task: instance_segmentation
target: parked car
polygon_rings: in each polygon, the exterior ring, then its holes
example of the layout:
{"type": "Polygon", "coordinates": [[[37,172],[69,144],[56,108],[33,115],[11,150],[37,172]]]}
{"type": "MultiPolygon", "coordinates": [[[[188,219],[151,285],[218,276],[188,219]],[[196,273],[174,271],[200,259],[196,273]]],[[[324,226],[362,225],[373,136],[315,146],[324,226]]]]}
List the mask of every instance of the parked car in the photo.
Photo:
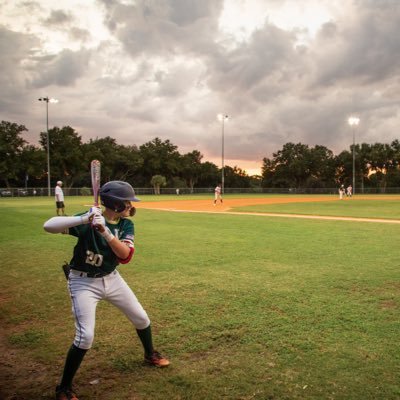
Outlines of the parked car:
{"type": "Polygon", "coordinates": [[[12,192],[9,190],[4,190],[0,191],[0,196],[3,197],[10,197],[12,196],[12,192]]]}
{"type": "Polygon", "coordinates": [[[26,196],[28,195],[28,191],[24,189],[18,189],[17,192],[18,192],[18,196],[26,196]]]}

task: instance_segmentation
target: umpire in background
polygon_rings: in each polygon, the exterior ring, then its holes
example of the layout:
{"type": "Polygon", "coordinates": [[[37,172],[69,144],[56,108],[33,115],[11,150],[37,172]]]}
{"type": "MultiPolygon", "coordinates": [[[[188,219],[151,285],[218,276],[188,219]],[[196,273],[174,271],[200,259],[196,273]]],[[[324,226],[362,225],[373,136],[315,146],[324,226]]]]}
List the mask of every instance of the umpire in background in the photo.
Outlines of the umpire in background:
{"type": "Polygon", "coordinates": [[[57,215],[60,215],[60,209],[63,216],[65,215],[64,195],[62,188],[63,182],[61,181],[57,181],[55,189],[55,193],[56,209],[57,215]]]}

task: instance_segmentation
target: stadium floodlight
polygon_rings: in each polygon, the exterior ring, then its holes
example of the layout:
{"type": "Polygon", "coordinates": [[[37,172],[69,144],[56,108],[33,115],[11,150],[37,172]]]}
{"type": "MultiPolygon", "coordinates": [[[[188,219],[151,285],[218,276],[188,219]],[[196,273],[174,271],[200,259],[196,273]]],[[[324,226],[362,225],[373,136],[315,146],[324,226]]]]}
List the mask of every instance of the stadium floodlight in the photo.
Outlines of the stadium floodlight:
{"type": "Polygon", "coordinates": [[[58,103],[58,100],[53,98],[49,98],[47,95],[46,97],[42,97],[37,100],[46,102],[46,121],[47,149],[47,167],[48,187],[48,196],[50,196],[51,192],[51,188],[50,167],[50,148],[49,135],[48,114],[48,104],[51,103],[58,103]]]}
{"type": "Polygon", "coordinates": [[[224,130],[225,120],[226,122],[229,118],[228,115],[224,114],[218,114],[217,117],[220,122],[221,120],[222,126],[222,137],[221,156],[222,173],[221,180],[221,193],[224,193],[224,130]]]}
{"type": "Polygon", "coordinates": [[[356,190],[355,185],[355,130],[358,125],[361,119],[355,116],[352,116],[348,118],[348,124],[352,127],[353,139],[352,158],[352,180],[353,192],[351,193],[355,194],[356,190]]]}

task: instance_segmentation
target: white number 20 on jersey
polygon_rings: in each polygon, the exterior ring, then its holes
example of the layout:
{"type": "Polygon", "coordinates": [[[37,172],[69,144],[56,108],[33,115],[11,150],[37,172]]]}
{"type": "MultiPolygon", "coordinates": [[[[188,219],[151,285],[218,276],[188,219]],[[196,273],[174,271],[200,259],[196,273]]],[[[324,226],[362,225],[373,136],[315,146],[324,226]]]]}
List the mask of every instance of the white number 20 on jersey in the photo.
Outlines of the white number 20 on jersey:
{"type": "Polygon", "coordinates": [[[96,254],[88,250],[86,252],[87,256],[85,261],[86,263],[94,266],[97,267],[101,266],[103,261],[103,255],[99,254],[96,254]]]}

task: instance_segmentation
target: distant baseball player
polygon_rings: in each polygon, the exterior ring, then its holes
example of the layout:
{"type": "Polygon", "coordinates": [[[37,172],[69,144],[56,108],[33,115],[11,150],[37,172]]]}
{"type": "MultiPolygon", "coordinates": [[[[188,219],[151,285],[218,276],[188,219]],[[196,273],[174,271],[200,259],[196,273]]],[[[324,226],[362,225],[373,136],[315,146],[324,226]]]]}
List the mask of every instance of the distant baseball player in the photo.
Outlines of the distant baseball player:
{"type": "Polygon", "coordinates": [[[137,201],[134,190],[130,184],[120,181],[110,181],[102,186],[100,190],[101,203],[105,208],[104,212],[98,207],[93,207],[86,213],[69,217],[54,217],[44,223],[44,229],[51,233],[67,233],[77,237],[77,242],[75,246],[68,276],[68,286],[72,303],[72,310],[75,320],[75,337],[73,343],[68,352],[62,377],[60,384],[56,388],[56,400],[78,400],[72,388],[73,379],[86,353],[92,346],[94,335],[96,306],[100,300],[106,300],[122,311],[134,326],[144,348],[144,359],[147,364],[158,367],[166,367],[171,363],[153,348],[150,320],[147,314],[133,292],[116,269],[119,263],[125,264],[130,261],[134,253],[134,226],[131,220],[126,218],[136,212],[131,203],[137,201]]]}
{"type": "Polygon", "coordinates": [[[339,189],[339,199],[342,200],[345,193],[345,188],[343,184],[342,184],[339,189]]]}
{"type": "Polygon", "coordinates": [[[218,184],[214,191],[215,195],[214,198],[214,207],[217,203],[217,200],[220,200],[221,205],[223,203],[222,196],[222,187],[221,189],[222,184],[218,184]]]}
{"type": "Polygon", "coordinates": [[[62,215],[65,215],[64,192],[63,194],[62,185],[63,185],[62,181],[57,181],[55,189],[55,193],[56,209],[57,215],[60,215],[60,210],[62,213],[62,215]]]}
{"type": "Polygon", "coordinates": [[[347,197],[352,197],[352,185],[349,185],[346,190],[346,193],[347,197]]]}

